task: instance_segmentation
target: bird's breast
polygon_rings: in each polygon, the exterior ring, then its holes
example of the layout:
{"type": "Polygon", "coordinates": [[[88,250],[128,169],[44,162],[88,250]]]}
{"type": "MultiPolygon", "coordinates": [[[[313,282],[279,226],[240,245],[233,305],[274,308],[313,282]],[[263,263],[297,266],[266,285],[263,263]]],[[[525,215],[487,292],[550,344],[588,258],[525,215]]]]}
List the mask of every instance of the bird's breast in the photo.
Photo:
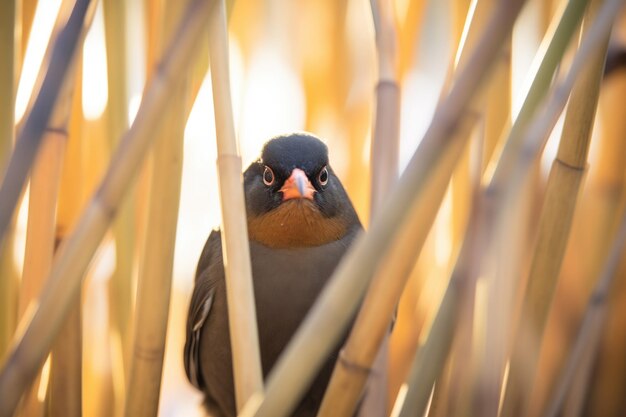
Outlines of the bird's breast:
{"type": "Polygon", "coordinates": [[[346,234],[346,223],[339,218],[330,218],[323,215],[312,201],[305,199],[292,199],[282,203],[277,207],[264,214],[250,218],[248,222],[248,230],[250,239],[272,248],[298,248],[318,246],[336,241],[346,234]]]}

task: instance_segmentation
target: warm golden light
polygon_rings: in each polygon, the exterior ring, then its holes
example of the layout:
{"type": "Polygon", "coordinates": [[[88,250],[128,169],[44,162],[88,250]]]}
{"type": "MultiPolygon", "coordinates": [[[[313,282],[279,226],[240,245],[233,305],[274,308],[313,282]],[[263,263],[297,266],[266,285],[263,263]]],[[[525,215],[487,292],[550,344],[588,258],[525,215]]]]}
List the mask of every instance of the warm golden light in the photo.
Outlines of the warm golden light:
{"type": "Polygon", "coordinates": [[[15,119],[18,123],[22,118],[27,108],[46,49],[61,5],[61,0],[47,0],[37,2],[37,6],[29,39],[24,59],[19,83],[17,93],[15,109],[15,119]]]}
{"type": "Polygon", "coordinates": [[[472,22],[476,8],[477,0],[472,0],[469,7],[462,33],[457,50],[454,61],[454,67],[458,66],[461,55],[463,51],[468,34],[470,26],[472,22]]]}
{"type": "Polygon", "coordinates": [[[96,13],[92,25],[85,39],[83,50],[83,61],[82,96],[83,112],[86,119],[91,120],[98,119],[105,110],[108,98],[107,62],[106,57],[104,25],[103,17],[102,2],[98,2],[96,13]]]}
{"type": "Polygon", "coordinates": [[[261,45],[251,59],[244,83],[243,98],[241,105],[239,123],[239,141],[243,160],[248,163],[257,157],[264,142],[276,135],[291,131],[304,130],[306,106],[301,82],[290,65],[282,55],[268,45],[261,45]]]}
{"type": "Polygon", "coordinates": [[[51,356],[49,355],[46,360],[43,366],[41,374],[40,384],[37,391],[37,399],[41,402],[45,402],[46,393],[49,382],[50,368],[51,356]]]}

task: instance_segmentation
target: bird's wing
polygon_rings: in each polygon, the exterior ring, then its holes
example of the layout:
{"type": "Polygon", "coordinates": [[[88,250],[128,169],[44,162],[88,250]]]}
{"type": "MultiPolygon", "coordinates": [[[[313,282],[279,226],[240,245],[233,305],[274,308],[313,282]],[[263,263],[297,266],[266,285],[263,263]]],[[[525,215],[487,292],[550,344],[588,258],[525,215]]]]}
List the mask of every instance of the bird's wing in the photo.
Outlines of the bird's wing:
{"type": "Polygon", "coordinates": [[[195,285],[190,304],[187,322],[186,342],[184,352],[184,365],[187,376],[191,383],[199,389],[203,388],[204,382],[202,379],[200,369],[200,340],[202,328],[210,313],[215,293],[215,288],[218,281],[214,273],[214,268],[210,268],[217,262],[221,262],[221,256],[219,256],[219,249],[220,237],[219,232],[213,231],[208,239],[199,262],[195,285]]]}

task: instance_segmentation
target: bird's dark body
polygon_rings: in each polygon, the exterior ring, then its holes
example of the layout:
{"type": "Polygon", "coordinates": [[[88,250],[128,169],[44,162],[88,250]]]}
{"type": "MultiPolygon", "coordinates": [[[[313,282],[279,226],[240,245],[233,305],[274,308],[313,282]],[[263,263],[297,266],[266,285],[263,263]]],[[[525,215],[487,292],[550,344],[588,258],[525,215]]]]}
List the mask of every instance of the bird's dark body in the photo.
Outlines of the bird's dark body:
{"type": "MultiPolygon", "coordinates": [[[[282,231],[280,221],[276,226],[280,236],[292,233],[299,235],[297,217],[301,215],[310,218],[308,212],[315,209],[314,204],[326,204],[317,200],[295,199],[282,202],[273,200],[276,191],[267,186],[267,199],[263,195],[263,189],[258,182],[258,166],[254,163],[244,174],[249,227],[261,232],[251,232],[250,250],[263,376],[267,376],[357,234],[361,229],[361,224],[341,185],[329,168],[331,178],[323,189],[312,181],[317,189],[315,199],[328,197],[337,202],[334,207],[324,207],[326,214],[309,224],[304,220],[302,228],[322,229],[327,218],[339,219],[340,228],[331,228],[326,242],[310,245],[306,241],[274,239],[275,231],[267,232],[267,220],[261,228],[253,221],[269,213],[273,217],[277,206],[296,219],[293,224],[288,222],[289,230],[282,231]],[[338,230],[342,231],[336,239],[331,236],[338,230]],[[334,196],[323,195],[330,189],[334,196]],[[281,245],[272,245],[281,240],[281,245]]],[[[187,342],[185,348],[185,368],[191,381],[205,393],[205,406],[214,417],[236,416],[230,342],[227,317],[226,288],[219,231],[213,231],[206,243],[198,265],[195,287],[190,306],[187,329],[187,342]]],[[[320,405],[338,353],[338,345],[293,414],[295,416],[315,416],[320,405]]],[[[293,168],[302,165],[299,160],[315,157],[306,153],[297,158],[292,155],[299,150],[287,143],[290,161],[285,168],[287,174],[276,172],[276,178],[282,183],[293,168]]],[[[307,172],[315,173],[327,164],[327,160],[307,168],[307,172]]],[[[314,138],[297,136],[294,140],[301,140],[321,142],[314,138]]],[[[267,161],[267,145],[262,163],[267,161]]]]}

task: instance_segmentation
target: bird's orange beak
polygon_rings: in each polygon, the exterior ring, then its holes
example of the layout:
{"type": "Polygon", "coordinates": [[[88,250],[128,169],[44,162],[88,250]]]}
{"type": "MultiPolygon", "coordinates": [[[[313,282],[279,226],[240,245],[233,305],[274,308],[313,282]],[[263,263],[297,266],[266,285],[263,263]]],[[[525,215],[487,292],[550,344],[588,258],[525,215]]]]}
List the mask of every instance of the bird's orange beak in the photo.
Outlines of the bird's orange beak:
{"type": "Polygon", "coordinates": [[[280,190],[283,192],[283,201],[298,198],[306,198],[312,200],[315,192],[315,189],[306,175],[301,169],[295,168],[280,190]]]}

